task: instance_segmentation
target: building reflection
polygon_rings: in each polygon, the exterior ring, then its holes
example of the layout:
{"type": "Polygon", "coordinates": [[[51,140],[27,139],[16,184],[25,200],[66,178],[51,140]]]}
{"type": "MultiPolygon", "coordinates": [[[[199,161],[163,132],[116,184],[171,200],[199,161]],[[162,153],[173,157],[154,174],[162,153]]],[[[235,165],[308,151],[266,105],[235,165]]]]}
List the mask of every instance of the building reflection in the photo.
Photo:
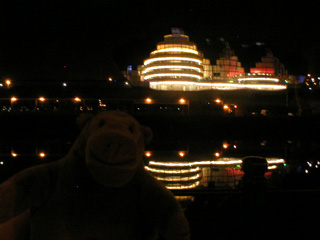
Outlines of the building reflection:
{"type": "MultiPolygon", "coordinates": [[[[161,152],[154,152],[146,151],[147,163],[144,169],[148,170],[157,179],[164,183],[167,188],[175,190],[202,188],[223,188],[234,189],[240,187],[240,183],[243,173],[241,169],[242,163],[242,158],[236,157],[223,157],[223,156],[210,153],[193,156],[189,156],[188,152],[183,151],[161,152]]],[[[285,172],[286,160],[280,157],[268,157],[268,171],[266,174],[267,179],[271,179],[273,173],[285,172]]]]}
{"type": "MultiPolygon", "coordinates": [[[[288,185],[289,181],[297,181],[291,183],[300,185],[306,180],[306,176],[312,179],[312,174],[320,172],[320,160],[317,156],[319,143],[308,143],[301,141],[289,141],[285,140],[273,141],[256,140],[252,141],[224,141],[220,140],[210,141],[191,141],[187,140],[177,144],[170,141],[166,142],[154,142],[145,152],[145,169],[151,173],[154,177],[164,183],[167,188],[172,190],[213,189],[239,189],[241,185],[241,180],[243,173],[241,169],[242,165],[242,159],[247,156],[260,156],[266,158],[268,165],[268,172],[265,174],[269,187],[273,188],[282,187],[285,177],[288,185]],[[288,177],[290,174],[296,176],[290,180],[288,177]]],[[[37,139],[25,141],[18,138],[9,140],[4,139],[0,139],[0,183],[20,170],[39,164],[58,160],[67,154],[72,145],[73,139],[66,138],[58,139],[37,139]]],[[[303,183],[311,184],[311,182],[304,182],[303,183]]]]}

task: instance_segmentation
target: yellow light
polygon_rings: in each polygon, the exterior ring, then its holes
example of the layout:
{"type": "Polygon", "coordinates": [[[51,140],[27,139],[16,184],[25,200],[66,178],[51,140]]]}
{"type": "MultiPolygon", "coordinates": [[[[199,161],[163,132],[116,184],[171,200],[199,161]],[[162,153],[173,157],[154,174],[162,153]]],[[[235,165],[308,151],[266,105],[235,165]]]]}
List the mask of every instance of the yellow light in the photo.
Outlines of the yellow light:
{"type": "Polygon", "coordinates": [[[191,77],[199,79],[203,78],[202,77],[198,75],[194,74],[178,73],[156,73],[158,74],[153,74],[147,75],[143,78],[146,80],[157,77],[178,77],[176,76],[183,77],[191,77]]]}
{"type": "Polygon", "coordinates": [[[171,186],[165,186],[169,189],[173,189],[171,190],[176,189],[190,189],[195,188],[200,185],[200,181],[198,181],[195,183],[187,185],[171,186]]]}
{"type": "Polygon", "coordinates": [[[169,52],[181,52],[190,53],[197,54],[198,56],[199,52],[198,51],[186,48],[163,48],[165,49],[156,50],[150,53],[153,55],[158,53],[169,52]]]}
{"type": "Polygon", "coordinates": [[[263,80],[264,81],[279,82],[279,79],[275,78],[262,78],[256,77],[258,78],[239,78],[238,81],[259,81],[263,80]]]}
{"type": "Polygon", "coordinates": [[[146,98],[145,101],[145,103],[150,104],[154,101],[150,98],[146,98]]]}
{"type": "Polygon", "coordinates": [[[164,69],[176,69],[180,70],[185,69],[190,69],[198,71],[200,73],[202,73],[201,69],[198,67],[187,66],[177,65],[166,65],[164,66],[155,66],[146,68],[143,72],[143,74],[147,74],[145,73],[149,72],[153,70],[164,69]]]}
{"type": "Polygon", "coordinates": [[[44,152],[40,152],[39,155],[39,157],[43,158],[47,156],[46,155],[44,152]]]}
{"type": "Polygon", "coordinates": [[[218,98],[218,99],[215,100],[216,103],[221,103],[222,101],[222,100],[218,98]]]}
{"type": "Polygon", "coordinates": [[[223,108],[223,109],[228,110],[229,108],[229,106],[228,105],[224,105],[223,108]]]}
{"type": "Polygon", "coordinates": [[[214,154],[216,157],[220,157],[220,154],[221,153],[217,152],[214,154]]]}
{"type": "Polygon", "coordinates": [[[151,157],[152,156],[151,152],[147,151],[149,152],[145,152],[145,156],[147,157],[151,157]]]}
{"type": "Polygon", "coordinates": [[[285,160],[284,159],[270,158],[268,160],[267,158],[268,164],[276,164],[285,163],[285,160]]]}
{"type": "Polygon", "coordinates": [[[228,143],[223,143],[223,148],[226,149],[230,146],[229,145],[228,143]]]}
{"type": "Polygon", "coordinates": [[[195,58],[181,57],[156,57],[158,58],[154,58],[146,59],[148,60],[144,61],[144,65],[147,65],[153,62],[162,61],[190,61],[195,62],[200,65],[201,64],[201,60],[195,58]]]}
{"type": "Polygon", "coordinates": [[[38,100],[42,102],[44,102],[46,99],[43,97],[39,97],[39,99],[38,100]]]}
{"type": "MultiPolygon", "coordinates": [[[[149,161],[149,165],[152,166],[156,166],[175,167],[188,167],[197,166],[216,165],[231,165],[242,164],[242,159],[238,158],[219,158],[219,160],[207,160],[191,162],[165,162],[153,161],[149,161]]],[[[281,164],[285,162],[284,159],[271,158],[266,158],[268,163],[269,164],[281,164]]],[[[218,151],[218,153],[220,157],[220,153],[218,151]]]]}
{"type": "Polygon", "coordinates": [[[82,100],[78,97],[76,97],[75,96],[74,101],[79,102],[82,100]]]}
{"type": "Polygon", "coordinates": [[[18,100],[16,97],[11,97],[11,102],[14,102],[18,100]]]}
{"type": "Polygon", "coordinates": [[[200,174],[196,174],[196,175],[188,177],[173,176],[165,177],[154,177],[160,181],[166,181],[170,182],[179,181],[190,181],[199,179],[201,176],[200,174]]]}
{"type": "Polygon", "coordinates": [[[283,90],[287,89],[287,85],[273,84],[245,84],[225,83],[216,83],[206,82],[186,81],[152,81],[154,82],[150,82],[150,87],[152,87],[158,85],[185,85],[192,86],[207,87],[208,89],[229,90],[245,89],[264,90],[271,90],[269,91],[276,90],[283,90]]]}
{"type": "Polygon", "coordinates": [[[278,167],[275,165],[270,165],[272,166],[268,166],[268,170],[276,169],[278,167]]]}
{"type": "Polygon", "coordinates": [[[200,167],[191,168],[187,169],[171,170],[161,169],[151,168],[147,166],[145,166],[145,169],[151,172],[159,173],[172,174],[183,174],[188,173],[199,172],[201,170],[200,167]]]}

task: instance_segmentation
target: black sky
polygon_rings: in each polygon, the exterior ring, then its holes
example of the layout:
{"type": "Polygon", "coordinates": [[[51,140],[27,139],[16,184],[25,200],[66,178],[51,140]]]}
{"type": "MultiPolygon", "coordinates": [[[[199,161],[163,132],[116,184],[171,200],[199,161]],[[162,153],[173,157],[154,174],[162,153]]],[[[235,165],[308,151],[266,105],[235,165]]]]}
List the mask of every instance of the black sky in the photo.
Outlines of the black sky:
{"type": "Polygon", "coordinates": [[[6,2],[2,1],[0,7],[1,28],[0,53],[0,78],[10,77],[20,80],[44,79],[51,80],[103,80],[108,76],[119,77],[119,70],[125,70],[127,65],[137,66],[143,62],[156,47],[156,43],[162,41],[165,34],[169,34],[172,27],[178,27],[183,28],[185,32],[204,54],[208,58],[214,63],[224,45],[219,39],[223,38],[228,41],[239,57],[245,67],[253,67],[254,62],[259,59],[263,47],[256,46],[255,42],[262,42],[273,51],[274,55],[279,58],[291,74],[306,74],[310,58],[314,48],[319,48],[319,41],[315,36],[319,31],[318,22],[319,18],[315,4],[303,2],[289,4],[285,2],[259,1],[242,1],[238,3],[231,1],[154,1],[100,1],[96,0],[84,1],[11,0],[6,2]]]}

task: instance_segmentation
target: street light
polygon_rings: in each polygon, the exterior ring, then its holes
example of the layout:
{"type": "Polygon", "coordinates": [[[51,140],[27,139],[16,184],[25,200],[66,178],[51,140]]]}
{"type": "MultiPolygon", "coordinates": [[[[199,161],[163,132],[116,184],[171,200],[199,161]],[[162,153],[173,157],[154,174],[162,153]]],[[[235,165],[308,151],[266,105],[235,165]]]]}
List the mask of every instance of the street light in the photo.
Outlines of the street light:
{"type": "Polygon", "coordinates": [[[150,151],[146,151],[148,152],[145,152],[145,156],[147,157],[151,157],[152,155],[152,153],[150,151]]]}
{"type": "Polygon", "coordinates": [[[75,97],[74,100],[76,102],[81,102],[81,99],[79,97],[75,97]]]}
{"type": "Polygon", "coordinates": [[[150,104],[154,101],[150,98],[146,98],[145,101],[145,103],[150,104]]]}
{"type": "Polygon", "coordinates": [[[183,157],[187,154],[183,151],[180,151],[179,154],[180,157],[183,157]]]}
{"type": "Polygon", "coordinates": [[[184,98],[180,98],[182,99],[179,99],[179,103],[181,104],[185,104],[186,102],[186,100],[184,98]]]}
{"type": "Polygon", "coordinates": [[[7,86],[7,88],[9,88],[11,84],[11,80],[9,79],[8,78],[5,82],[7,86]]]}
{"type": "Polygon", "coordinates": [[[42,158],[46,157],[46,153],[44,152],[40,152],[39,155],[40,158],[42,158]]]}

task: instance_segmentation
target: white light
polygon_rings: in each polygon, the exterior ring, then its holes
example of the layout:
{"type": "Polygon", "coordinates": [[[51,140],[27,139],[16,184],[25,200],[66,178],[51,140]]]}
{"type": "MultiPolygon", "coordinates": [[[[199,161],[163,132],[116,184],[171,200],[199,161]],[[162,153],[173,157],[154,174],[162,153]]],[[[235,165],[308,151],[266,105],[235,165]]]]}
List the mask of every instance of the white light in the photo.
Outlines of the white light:
{"type": "MultiPolygon", "coordinates": [[[[176,167],[190,167],[194,166],[211,165],[229,165],[242,164],[242,159],[236,158],[220,158],[217,160],[207,160],[191,162],[163,162],[151,161],[150,160],[149,165],[157,166],[176,167]]],[[[285,159],[271,158],[266,158],[268,164],[276,164],[285,163],[285,159]]]]}
{"type": "Polygon", "coordinates": [[[242,81],[262,81],[260,80],[266,81],[279,82],[279,79],[275,78],[240,78],[237,80],[242,81]]]}
{"type": "Polygon", "coordinates": [[[201,76],[200,76],[193,74],[177,73],[160,73],[158,74],[151,74],[144,77],[145,80],[157,77],[175,77],[179,76],[184,77],[192,77],[194,78],[201,79],[201,76]]]}
{"type": "Polygon", "coordinates": [[[178,70],[186,69],[190,69],[195,70],[201,73],[202,72],[200,68],[198,67],[187,66],[179,65],[166,65],[164,66],[155,66],[146,68],[143,72],[143,74],[144,74],[153,70],[164,69],[180,69],[178,70]]]}
{"type": "Polygon", "coordinates": [[[158,169],[152,168],[148,166],[145,166],[145,169],[151,172],[159,173],[172,174],[182,174],[196,172],[200,171],[200,167],[191,168],[187,169],[172,170],[168,170],[158,169]]]}
{"type": "Polygon", "coordinates": [[[285,160],[284,159],[272,158],[267,158],[268,164],[276,164],[285,163],[285,160]]]}
{"type": "Polygon", "coordinates": [[[153,62],[162,61],[190,61],[195,62],[200,65],[201,64],[201,60],[193,58],[183,57],[160,57],[156,58],[152,58],[148,59],[145,61],[144,60],[144,65],[147,65],[153,62]]]}
{"type": "Polygon", "coordinates": [[[221,83],[200,82],[190,81],[152,81],[151,83],[150,81],[150,86],[163,85],[187,85],[192,86],[209,87],[212,89],[228,90],[245,89],[266,90],[284,90],[288,87],[286,85],[274,84],[241,84],[221,83]]]}
{"type": "Polygon", "coordinates": [[[277,168],[277,166],[275,165],[271,165],[273,166],[268,166],[268,170],[272,170],[277,168]]]}
{"type": "Polygon", "coordinates": [[[160,181],[166,181],[170,182],[177,181],[187,181],[196,180],[200,178],[201,176],[200,174],[196,174],[196,175],[188,177],[173,176],[167,177],[154,177],[160,181]]]}
{"type": "Polygon", "coordinates": [[[154,54],[166,52],[181,52],[190,53],[197,54],[198,56],[199,52],[198,51],[186,48],[163,48],[165,49],[156,50],[150,53],[153,55],[154,54]]]}
{"type": "Polygon", "coordinates": [[[198,180],[197,182],[189,185],[184,185],[170,186],[166,186],[167,188],[172,190],[173,189],[190,189],[195,188],[200,185],[200,183],[198,180]]]}

